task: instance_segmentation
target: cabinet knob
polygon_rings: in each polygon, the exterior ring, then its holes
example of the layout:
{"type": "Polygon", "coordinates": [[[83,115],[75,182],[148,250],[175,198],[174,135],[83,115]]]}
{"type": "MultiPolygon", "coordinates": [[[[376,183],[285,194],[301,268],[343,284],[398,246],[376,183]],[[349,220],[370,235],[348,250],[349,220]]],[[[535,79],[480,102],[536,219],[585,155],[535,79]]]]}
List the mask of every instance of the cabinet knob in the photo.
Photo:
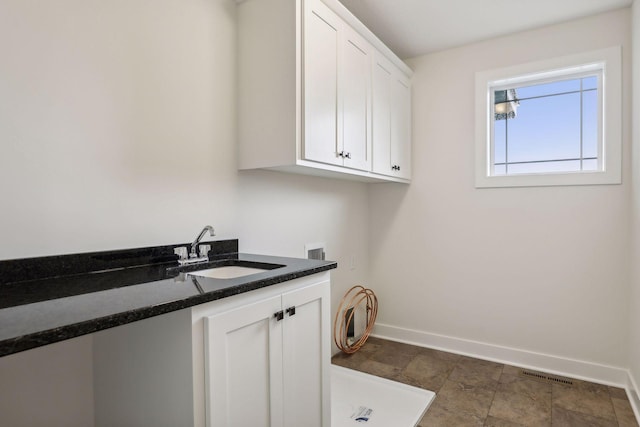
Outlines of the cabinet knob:
{"type": "Polygon", "coordinates": [[[288,308],[287,307],[286,312],[290,315],[288,316],[292,316],[296,314],[296,310],[295,306],[293,306],[288,308]]]}
{"type": "Polygon", "coordinates": [[[346,154],[345,152],[345,157],[349,159],[351,159],[351,153],[347,152],[346,154]]]}
{"type": "Polygon", "coordinates": [[[399,165],[393,165],[392,168],[392,170],[400,171],[400,169],[401,169],[399,165]]]}
{"type": "Polygon", "coordinates": [[[275,319],[276,317],[276,321],[280,321],[283,320],[284,316],[284,312],[282,310],[275,313],[274,314],[275,319]]]}
{"type": "Polygon", "coordinates": [[[338,153],[337,152],[338,157],[346,158],[351,159],[351,153],[343,151],[342,151],[338,153]]]}

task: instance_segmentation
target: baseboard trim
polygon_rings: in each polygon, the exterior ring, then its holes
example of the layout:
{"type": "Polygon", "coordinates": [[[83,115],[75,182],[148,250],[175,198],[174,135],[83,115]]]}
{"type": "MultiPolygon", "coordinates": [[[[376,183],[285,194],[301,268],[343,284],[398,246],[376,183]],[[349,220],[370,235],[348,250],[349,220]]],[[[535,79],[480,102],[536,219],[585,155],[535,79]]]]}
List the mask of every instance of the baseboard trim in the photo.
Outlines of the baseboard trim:
{"type": "Polygon", "coordinates": [[[638,388],[638,384],[635,380],[631,372],[628,372],[627,383],[626,390],[628,398],[630,402],[636,418],[636,420],[640,420],[640,398],[639,394],[640,392],[640,388],[638,388]]]}
{"type": "Polygon", "coordinates": [[[636,415],[638,417],[638,389],[633,381],[628,370],[621,368],[534,352],[442,335],[377,323],[374,328],[372,336],[458,354],[539,371],[551,374],[569,377],[601,384],[625,388],[631,399],[631,391],[635,393],[636,415]]]}

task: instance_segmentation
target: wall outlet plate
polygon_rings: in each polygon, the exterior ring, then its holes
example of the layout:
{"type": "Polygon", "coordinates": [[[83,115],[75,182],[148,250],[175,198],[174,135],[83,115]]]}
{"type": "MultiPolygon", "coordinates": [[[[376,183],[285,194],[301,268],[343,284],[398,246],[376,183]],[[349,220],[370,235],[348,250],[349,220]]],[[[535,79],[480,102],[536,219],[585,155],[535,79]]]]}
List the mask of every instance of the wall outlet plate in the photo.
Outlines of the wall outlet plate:
{"type": "Polygon", "coordinates": [[[309,244],[305,244],[305,257],[308,259],[326,260],[326,256],[325,243],[311,243],[309,244]]]}

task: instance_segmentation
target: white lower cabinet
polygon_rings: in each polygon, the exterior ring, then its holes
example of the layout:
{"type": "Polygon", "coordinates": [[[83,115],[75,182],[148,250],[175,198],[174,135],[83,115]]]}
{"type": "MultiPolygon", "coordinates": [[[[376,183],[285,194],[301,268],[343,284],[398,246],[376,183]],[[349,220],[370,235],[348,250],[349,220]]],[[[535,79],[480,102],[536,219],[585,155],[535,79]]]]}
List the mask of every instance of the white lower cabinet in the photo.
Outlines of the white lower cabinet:
{"type": "Polygon", "coordinates": [[[292,291],[209,316],[205,320],[206,340],[207,418],[209,427],[278,426],[330,426],[328,365],[330,346],[328,332],[329,306],[329,283],[325,282],[292,291]]]}
{"type": "Polygon", "coordinates": [[[122,427],[133,426],[259,427],[330,426],[330,292],[329,271],[309,276],[99,332],[94,335],[94,387],[96,427],[117,426],[122,427]]]}

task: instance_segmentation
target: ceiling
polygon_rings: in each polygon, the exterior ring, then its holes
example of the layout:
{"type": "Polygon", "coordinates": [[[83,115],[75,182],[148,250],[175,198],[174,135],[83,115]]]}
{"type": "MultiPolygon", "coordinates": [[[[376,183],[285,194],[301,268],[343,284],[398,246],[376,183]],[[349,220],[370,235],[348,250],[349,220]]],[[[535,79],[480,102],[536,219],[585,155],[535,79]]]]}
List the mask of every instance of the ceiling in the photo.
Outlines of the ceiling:
{"type": "Polygon", "coordinates": [[[408,58],[506,34],[557,23],[631,5],[633,0],[340,0],[344,5],[401,58],[408,58]]]}

